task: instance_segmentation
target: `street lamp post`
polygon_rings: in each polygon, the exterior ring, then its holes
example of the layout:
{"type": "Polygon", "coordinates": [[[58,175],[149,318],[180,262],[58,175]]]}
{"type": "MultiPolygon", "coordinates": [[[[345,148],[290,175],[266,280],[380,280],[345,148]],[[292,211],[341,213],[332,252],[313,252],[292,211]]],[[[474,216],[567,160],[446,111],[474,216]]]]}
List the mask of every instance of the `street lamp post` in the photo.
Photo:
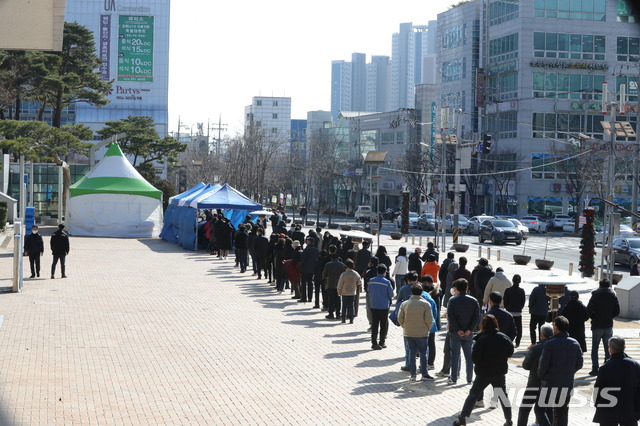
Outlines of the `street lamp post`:
{"type": "MultiPolygon", "coordinates": [[[[373,176],[373,166],[379,166],[384,164],[388,153],[387,151],[369,151],[365,158],[364,164],[370,166],[370,187],[369,198],[371,203],[372,191],[372,182],[375,178],[375,180],[379,180],[381,176],[373,176]]],[[[377,189],[377,206],[376,210],[378,227],[377,238],[377,244],[379,248],[380,242],[381,223],[380,206],[380,185],[378,182],[377,189]]]]}

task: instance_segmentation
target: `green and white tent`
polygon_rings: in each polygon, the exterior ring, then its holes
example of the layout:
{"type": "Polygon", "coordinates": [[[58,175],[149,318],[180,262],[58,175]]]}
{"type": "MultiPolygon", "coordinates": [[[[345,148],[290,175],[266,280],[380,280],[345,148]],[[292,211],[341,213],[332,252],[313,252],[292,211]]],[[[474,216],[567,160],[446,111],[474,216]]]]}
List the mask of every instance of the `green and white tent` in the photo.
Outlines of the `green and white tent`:
{"type": "Polygon", "coordinates": [[[70,188],[69,213],[69,231],[72,235],[81,236],[129,237],[133,238],[148,237],[158,237],[162,226],[162,192],[147,182],[124,156],[118,144],[112,144],[102,160],[86,175],[70,188]]]}

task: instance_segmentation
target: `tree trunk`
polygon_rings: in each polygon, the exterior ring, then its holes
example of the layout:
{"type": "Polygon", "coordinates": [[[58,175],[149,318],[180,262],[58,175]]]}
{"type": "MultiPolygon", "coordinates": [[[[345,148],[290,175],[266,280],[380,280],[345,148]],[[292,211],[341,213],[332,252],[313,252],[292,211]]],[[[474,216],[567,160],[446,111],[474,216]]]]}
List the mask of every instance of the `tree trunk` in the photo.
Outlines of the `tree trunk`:
{"type": "Polygon", "coordinates": [[[61,128],[61,120],[62,104],[63,92],[61,87],[56,94],[55,105],[53,110],[52,123],[52,127],[61,128]]]}
{"type": "Polygon", "coordinates": [[[15,120],[20,120],[21,101],[19,94],[17,97],[16,95],[15,106],[15,120]]]}

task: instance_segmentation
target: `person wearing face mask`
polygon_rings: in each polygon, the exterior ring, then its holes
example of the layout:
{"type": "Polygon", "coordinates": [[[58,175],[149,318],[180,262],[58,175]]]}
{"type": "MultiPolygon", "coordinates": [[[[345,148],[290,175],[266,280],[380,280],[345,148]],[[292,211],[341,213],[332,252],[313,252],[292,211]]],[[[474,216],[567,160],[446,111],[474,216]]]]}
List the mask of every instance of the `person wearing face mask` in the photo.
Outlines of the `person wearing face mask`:
{"type": "Polygon", "coordinates": [[[25,238],[23,250],[25,256],[29,256],[31,274],[30,278],[40,277],[40,258],[44,253],[44,245],[42,237],[38,231],[38,226],[33,225],[31,234],[27,235],[25,238]]]}

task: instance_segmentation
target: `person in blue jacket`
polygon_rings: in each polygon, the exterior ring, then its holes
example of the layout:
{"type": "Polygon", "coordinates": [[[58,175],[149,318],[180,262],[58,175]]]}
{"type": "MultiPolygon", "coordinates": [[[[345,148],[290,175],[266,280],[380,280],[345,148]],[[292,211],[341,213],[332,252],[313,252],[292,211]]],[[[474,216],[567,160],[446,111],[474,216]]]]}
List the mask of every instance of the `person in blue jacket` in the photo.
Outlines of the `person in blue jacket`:
{"type": "Polygon", "coordinates": [[[382,263],[377,266],[377,276],[369,280],[368,285],[368,294],[370,299],[370,303],[372,318],[371,333],[372,349],[379,350],[386,347],[385,341],[387,336],[389,310],[394,294],[393,288],[390,281],[385,276],[388,267],[382,263]],[[379,333],[379,341],[378,338],[378,331],[379,333]]]}

